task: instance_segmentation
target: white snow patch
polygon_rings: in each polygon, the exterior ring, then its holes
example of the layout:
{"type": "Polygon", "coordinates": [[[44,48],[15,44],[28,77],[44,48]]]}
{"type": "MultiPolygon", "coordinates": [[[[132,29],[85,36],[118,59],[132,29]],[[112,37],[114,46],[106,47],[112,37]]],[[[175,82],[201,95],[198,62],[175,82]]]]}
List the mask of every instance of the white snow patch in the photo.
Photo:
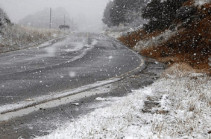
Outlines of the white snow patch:
{"type": "Polygon", "coordinates": [[[142,29],[142,25],[138,26],[140,27],[134,27],[134,28],[126,26],[121,26],[109,28],[102,33],[113,38],[118,38],[131,32],[133,32],[140,29],[141,27],[142,29]]]}
{"type": "MultiPolygon", "coordinates": [[[[64,92],[57,93],[53,93],[48,95],[40,96],[42,97],[29,98],[30,100],[29,102],[28,99],[27,99],[23,101],[11,104],[0,106],[0,121],[4,121],[9,119],[12,118],[17,117],[21,114],[18,112],[19,108],[21,112],[21,109],[29,107],[30,110],[27,110],[28,113],[27,114],[32,112],[36,110],[32,109],[31,110],[29,106],[31,106],[43,103],[44,107],[50,108],[51,107],[55,107],[54,105],[59,106],[55,104],[51,104],[51,100],[56,100],[59,98],[64,98],[69,96],[72,95],[72,96],[79,93],[80,94],[79,92],[83,92],[90,89],[101,87],[100,89],[101,91],[94,89],[97,90],[97,93],[94,93],[94,95],[99,94],[104,91],[109,92],[110,89],[106,89],[101,86],[104,86],[120,80],[120,78],[114,78],[112,79],[101,81],[96,82],[92,84],[87,85],[74,89],[64,92]],[[17,113],[13,112],[15,113],[12,112],[12,114],[11,116],[8,112],[12,111],[16,110],[17,110],[17,113]],[[3,113],[8,113],[8,116],[7,114],[1,115],[3,113]],[[42,102],[46,102],[46,104],[44,103],[42,102]],[[49,105],[48,103],[49,101],[49,105]]],[[[88,96],[90,95],[94,92],[85,95],[88,96]]],[[[82,94],[80,97],[82,98],[86,96],[81,96],[85,94],[82,94]]]]}
{"type": "Polygon", "coordinates": [[[205,4],[206,3],[210,3],[211,1],[211,0],[195,0],[195,6],[200,6],[205,4]]]}
{"type": "Polygon", "coordinates": [[[101,101],[107,101],[107,99],[106,98],[98,97],[97,96],[96,100],[101,101]]]}
{"type": "Polygon", "coordinates": [[[145,48],[153,46],[157,46],[157,45],[162,43],[163,42],[167,41],[169,38],[177,33],[176,31],[166,30],[166,31],[159,35],[155,37],[154,37],[144,40],[139,41],[134,48],[135,51],[140,52],[140,50],[145,48]]]}
{"type": "Polygon", "coordinates": [[[77,103],[72,103],[72,105],[79,106],[81,104],[77,103]]]}
{"type": "Polygon", "coordinates": [[[57,34],[55,34],[55,33],[51,35],[55,38],[59,35],[57,34]]]}
{"type": "MultiPolygon", "coordinates": [[[[137,90],[135,90],[133,94],[119,99],[110,106],[105,108],[98,109],[87,115],[81,117],[73,122],[68,123],[64,126],[60,127],[49,135],[42,137],[37,137],[37,139],[56,139],[83,138],[92,139],[105,138],[109,139],[124,138],[130,139],[148,138],[146,139],[171,138],[210,138],[211,135],[207,133],[211,131],[211,82],[210,77],[204,77],[198,76],[196,77],[188,76],[183,78],[168,79],[164,78],[160,79],[148,87],[137,90]],[[153,107],[151,112],[145,112],[142,110],[146,108],[145,101],[153,101],[158,102],[161,105],[153,107]]],[[[105,100],[102,98],[98,98],[98,100],[105,100]]]]}
{"type": "Polygon", "coordinates": [[[93,40],[91,45],[93,46],[97,44],[99,42],[97,40],[93,40]]]}
{"type": "Polygon", "coordinates": [[[97,97],[96,100],[101,101],[116,101],[122,98],[119,97],[108,97],[104,98],[100,97],[97,97]]]}

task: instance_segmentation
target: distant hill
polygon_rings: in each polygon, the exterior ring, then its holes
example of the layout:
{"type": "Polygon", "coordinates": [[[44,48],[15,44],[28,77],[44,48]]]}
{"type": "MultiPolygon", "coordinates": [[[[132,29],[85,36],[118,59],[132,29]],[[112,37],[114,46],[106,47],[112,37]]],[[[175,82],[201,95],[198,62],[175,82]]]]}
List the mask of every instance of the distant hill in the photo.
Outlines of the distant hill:
{"type": "MultiPolygon", "coordinates": [[[[50,16],[50,9],[47,8],[43,10],[36,13],[35,14],[26,16],[26,17],[19,21],[19,24],[29,26],[41,28],[49,28],[50,16]]],[[[63,8],[55,8],[57,9],[52,9],[52,28],[58,29],[60,25],[63,25],[64,23],[64,15],[66,20],[65,24],[70,26],[70,30],[77,30],[77,27],[73,20],[71,20],[71,19],[68,12],[63,8]]]]}

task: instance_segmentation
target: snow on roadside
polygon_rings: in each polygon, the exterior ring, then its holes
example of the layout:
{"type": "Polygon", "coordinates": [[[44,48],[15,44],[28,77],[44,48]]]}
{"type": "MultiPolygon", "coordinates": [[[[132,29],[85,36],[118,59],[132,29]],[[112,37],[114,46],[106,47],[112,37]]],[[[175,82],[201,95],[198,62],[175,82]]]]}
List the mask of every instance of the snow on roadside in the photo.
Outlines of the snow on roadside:
{"type": "Polygon", "coordinates": [[[179,32],[176,31],[167,30],[165,31],[159,35],[155,37],[150,38],[145,40],[140,40],[136,45],[134,48],[135,51],[140,52],[140,50],[148,47],[157,46],[157,45],[162,43],[166,41],[171,37],[175,35],[175,34],[179,32]]]}
{"type": "Polygon", "coordinates": [[[158,80],[150,86],[134,91],[134,93],[117,100],[109,107],[98,109],[91,113],[65,125],[52,132],[51,134],[43,137],[36,137],[39,139],[66,139],[73,138],[77,139],[86,138],[106,138],[110,139],[119,138],[133,139],[138,138],[177,138],[211,138],[211,124],[211,82],[210,77],[201,75],[195,76],[189,75],[184,77],[166,78],[162,78],[158,80]]]}
{"type": "Polygon", "coordinates": [[[134,27],[136,28],[132,27],[122,26],[109,28],[104,31],[103,34],[104,34],[110,37],[118,39],[116,38],[118,38],[122,36],[131,32],[135,32],[134,31],[139,29],[143,26],[141,25],[138,27],[134,27]]]}

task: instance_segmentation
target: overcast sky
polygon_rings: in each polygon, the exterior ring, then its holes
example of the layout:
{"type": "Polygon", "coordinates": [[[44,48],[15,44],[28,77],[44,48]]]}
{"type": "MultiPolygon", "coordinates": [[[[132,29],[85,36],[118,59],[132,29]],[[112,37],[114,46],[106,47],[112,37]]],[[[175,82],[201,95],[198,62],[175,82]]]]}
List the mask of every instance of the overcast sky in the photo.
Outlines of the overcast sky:
{"type": "Polygon", "coordinates": [[[45,9],[43,8],[48,8],[53,7],[51,8],[63,7],[68,11],[70,15],[75,21],[75,22],[80,24],[79,27],[82,31],[99,31],[102,26],[102,21],[101,21],[104,9],[106,5],[109,0],[0,0],[0,7],[2,7],[7,13],[10,18],[13,22],[18,23],[18,21],[26,16],[37,12],[38,11],[45,9]]]}

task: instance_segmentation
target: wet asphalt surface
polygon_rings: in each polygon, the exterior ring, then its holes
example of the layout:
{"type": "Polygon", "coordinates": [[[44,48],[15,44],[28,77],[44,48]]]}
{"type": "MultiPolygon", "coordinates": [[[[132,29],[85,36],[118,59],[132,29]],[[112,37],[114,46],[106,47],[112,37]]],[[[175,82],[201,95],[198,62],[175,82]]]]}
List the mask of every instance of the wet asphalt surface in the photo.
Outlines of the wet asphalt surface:
{"type": "MultiPolygon", "coordinates": [[[[40,108],[40,110],[25,116],[18,118],[13,119],[9,121],[0,123],[0,138],[7,139],[18,139],[16,138],[30,139],[39,136],[43,136],[48,134],[59,127],[75,120],[79,117],[87,114],[93,111],[98,108],[100,108],[111,105],[113,102],[105,102],[97,100],[96,98],[101,97],[105,98],[108,97],[122,97],[131,94],[132,90],[141,88],[151,84],[157,79],[158,79],[160,75],[165,68],[165,64],[158,63],[150,59],[146,59],[146,67],[143,69],[139,69],[133,72],[122,80],[118,82],[112,84],[113,89],[106,93],[101,95],[97,95],[79,100],[73,103],[72,103],[49,109],[44,109],[40,108]],[[74,103],[78,103],[80,105],[74,105],[74,103]]],[[[109,88],[112,86],[105,86],[105,88],[109,88]]]]}
{"type": "MultiPolygon", "coordinates": [[[[0,56],[0,105],[13,103],[45,94],[52,93],[75,88],[88,84],[114,77],[126,72],[134,69],[140,65],[141,58],[116,41],[107,37],[93,34],[88,36],[83,34],[75,36],[69,36],[68,41],[64,40],[65,43],[73,41],[74,42],[63,46],[64,43],[57,45],[56,44],[57,50],[48,49],[49,45],[41,48],[35,48],[13,52],[13,58],[10,53],[2,54],[0,56]],[[68,50],[76,45],[79,45],[82,40],[86,46],[76,51],[68,50]]],[[[165,67],[165,65],[146,58],[145,68],[142,67],[131,73],[122,80],[104,87],[111,90],[107,92],[107,93],[86,98],[86,97],[75,102],[48,109],[39,108],[40,110],[24,116],[0,123],[0,139],[28,139],[49,134],[54,130],[63,125],[75,120],[79,117],[89,113],[96,109],[110,105],[112,102],[105,103],[95,99],[98,97],[121,97],[131,93],[131,90],[146,86],[154,82],[158,78],[165,67]],[[78,103],[80,105],[75,105],[74,103],[78,103]]],[[[51,46],[59,42],[52,42],[51,46]]]]}
{"type": "Polygon", "coordinates": [[[44,95],[55,94],[62,91],[76,88],[99,81],[101,81],[113,77],[118,76],[135,68],[140,65],[141,61],[140,57],[129,50],[118,42],[108,37],[94,34],[84,34],[74,34],[70,35],[65,38],[42,47],[28,49],[2,54],[0,54],[0,106],[8,104],[16,103],[44,95]]]}

